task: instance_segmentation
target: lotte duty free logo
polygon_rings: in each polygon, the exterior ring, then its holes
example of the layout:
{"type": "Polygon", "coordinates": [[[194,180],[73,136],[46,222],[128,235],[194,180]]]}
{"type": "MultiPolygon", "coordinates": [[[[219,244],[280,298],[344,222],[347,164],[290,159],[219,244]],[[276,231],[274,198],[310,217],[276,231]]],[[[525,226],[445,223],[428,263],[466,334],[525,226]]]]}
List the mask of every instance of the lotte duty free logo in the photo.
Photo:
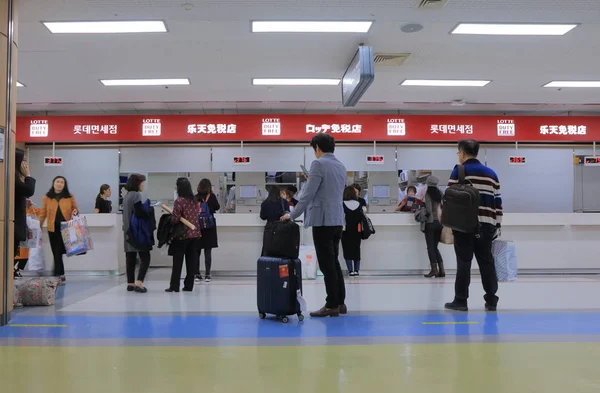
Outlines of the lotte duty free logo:
{"type": "Polygon", "coordinates": [[[406,134],[406,125],[404,119],[387,119],[387,135],[390,136],[405,136],[406,134]]]}
{"type": "Polygon", "coordinates": [[[31,120],[30,125],[30,137],[39,138],[43,138],[48,137],[49,132],[49,128],[48,121],[46,120],[31,120]]]}
{"type": "Polygon", "coordinates": [[[514,120],[498,120],[497,123],[497,135],[500,137],[512,137],[516,136],[516,126],[514,120]]]}
{"type": "Polygon", "coordinates": [[[276,136],[281,135],[281,122],[279,118],[263,118],[262,121],[262,135],[265,136],[276,136]]]}
{"type": "Polygon", "coordinates": [[[159,119],[145,119],[143,120],[142,131],[142,136],[147,137],[161,136],[161,120],[159,119]]]}

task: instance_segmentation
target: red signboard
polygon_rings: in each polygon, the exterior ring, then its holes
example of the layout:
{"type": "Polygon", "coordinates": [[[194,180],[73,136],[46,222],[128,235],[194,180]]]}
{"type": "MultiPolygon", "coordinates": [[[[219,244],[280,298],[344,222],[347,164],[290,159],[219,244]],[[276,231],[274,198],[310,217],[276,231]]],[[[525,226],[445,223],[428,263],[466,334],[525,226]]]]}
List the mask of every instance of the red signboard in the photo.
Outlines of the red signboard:
{"type": "Polygon", "coordinates": [[[276,142],[309,141],[316,133],[329,133],[340,141],[419,142],[444,142],[470,138],[488,142],[587,142],[600,141],[600,117],[504,117],[500,116],[374,115],[159,115],[147,116],[17,117],[17,141],[31,143],[99,143],[132,142],[223,142],[247,141],[276,142]]]}

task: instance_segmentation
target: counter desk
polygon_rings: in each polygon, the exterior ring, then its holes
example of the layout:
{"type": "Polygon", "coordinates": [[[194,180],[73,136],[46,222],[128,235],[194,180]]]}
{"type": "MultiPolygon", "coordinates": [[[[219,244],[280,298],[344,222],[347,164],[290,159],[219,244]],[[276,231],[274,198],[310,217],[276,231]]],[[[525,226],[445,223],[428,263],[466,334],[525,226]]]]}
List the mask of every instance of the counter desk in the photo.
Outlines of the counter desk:
{"type": "MultiPolygon", "coordinates": [[[[515,241],[521,273],[573,273],[600,272],[600,260],[596,257],[600,243],[600,214],[568,213],[527,214],[523,213],[513,214],[509,213],[504,216],[502,239],[515,241]]],[[[362,243],[362,270],[368,273],[389,274],[420,274],[429,268],[429,264],[424,237],[414,219],[412,214],[402,213],[369,215],[378,233],[362,243]]],[[[256,268],[256,260],[261,253],[264,222],[255,214],[216,214],[220,248],[213,250],[213,268],[214,272],[241,273],[254,273],[256,268]]],[[[456,261],[453,246],[440,244],[440,249],[448,271],[452,272],[456,270],[456,261]]],[[[166,250],[154,250],[152,254],[152,266],[171,266],[171,257],[166,256],[166,250]]],[[[301,233],[303,244],[312,245],[311,229],[303,229],[301,233]]],[[[345,266],[342,254],[339,261],[345,266]]],[[[475,270],[477,265],[475,261],[473,265],[475,270]]]]}
{"type": "MultiPolygon", "coordinates": [[[[600,261],[597,257],[600,240],[600,214],[582,213],[511,214],[507,213],[504,217],[502,240],[513,240],[516,244],[520,273],[600,273],[600,261]]],[[[364,272],[376,274],[419,274],[428,269],[428,261],[424,237],[411,214],[399,213],[395,214],[369,214],[377,233],[362,243],[362,268],[364,272]]],[[[231,274],[254,274],[256,270],[256,261],[261,251],[264,222],[255,214],[216,214],[220,248],[213,250],[213,271],[231,274]]],[[[121,214],[85,214],[92,236],[95,249],[84,256],[64,258],[67,273],[83,273],[122,274],[126,271],[123,247],[122,218],[121,214]]],[[[166,248],[152,250],[151,267],[172,267],[172,258],[167,255],[166,248]]],[[[452,246],[439,244],[448,272],[456,270],[456,260],[452,246]]],[[[47,269],[52,269],[52,256],[47,236],[45,232],[45,253],[47,269]]],[[[302,229],[302,244],[312,245],[311,231],[302,229]]],[[[342,254],[339,261],[345,266],[342,254]]],[[[157,218],[163,213],[157,210],[157,218]]]]}
{"type": "MultiPolygon", "coordinates": [[[[63,256],[66,274],[113,275],[125,274],[125,257],[123,243],[122,218],[122,214],[81,214],[86,217],[90,233],[92,238],[94,249],[84,255],[69,257],[63,256]]],[[[53,268],[53,258],[46,228],[44,224],[44,254],[46,265],[46,271],[51,272],[53,268]]]]}

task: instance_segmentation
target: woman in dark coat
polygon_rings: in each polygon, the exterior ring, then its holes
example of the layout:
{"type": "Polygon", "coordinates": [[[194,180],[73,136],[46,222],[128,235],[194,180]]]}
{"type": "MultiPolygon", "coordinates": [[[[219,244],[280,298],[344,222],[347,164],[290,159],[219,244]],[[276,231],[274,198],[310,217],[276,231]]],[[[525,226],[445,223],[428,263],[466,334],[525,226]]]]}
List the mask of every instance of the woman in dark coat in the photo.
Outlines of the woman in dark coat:
{"type": "MultiPolygon", "coordinates": [[[[218,240],[216,223],[215,219],[215,227],[201,230],[201,237],[199,242],[198,265],[198,271],[195,277],[195,282],[200,284],[202,277],[200,270],[200,256],[203,249],[205,260],[205,269],[206,269],[204,278],[205,282],[211,282],[212,248],[218,248],[218,240]]],[[[207,203],[210,213],[214,219],[214,214],[220,209],[220,205],[216,196],[212,191],[212,185],[209,179],[206,178],[201,180],[197,188],[198,193],[195,198],[199,205],[204,202],[207,203]]]]}
{"type": "MultiPolygon", "coordinates": [[[[31,177],[28,165],[24,158],[24,151],[17,148],[15,158],[15,177],[14,232],[14,252],[15,256],[19,255],[19,245],[21,241],[27,240],[27,226],[26,219],[27,199],[34,196],[36,180],[31,177]]],[[[15,268],[16,272],[15,275],[19,275],[17,269],[23,268],[19,266],[15,268]]]]}
{"type": "Polygon", "coordinates": [[[350,276],[358,276],[360,268],[362,231],[361,227],[363,215],[363,206],[359,201],[355,188],[349,185],[344,191],[343,197],[344,201],[344,209],[346,224],[342,236],[342,245],[344,258],[346,262],[348,270],[350,276]]]}

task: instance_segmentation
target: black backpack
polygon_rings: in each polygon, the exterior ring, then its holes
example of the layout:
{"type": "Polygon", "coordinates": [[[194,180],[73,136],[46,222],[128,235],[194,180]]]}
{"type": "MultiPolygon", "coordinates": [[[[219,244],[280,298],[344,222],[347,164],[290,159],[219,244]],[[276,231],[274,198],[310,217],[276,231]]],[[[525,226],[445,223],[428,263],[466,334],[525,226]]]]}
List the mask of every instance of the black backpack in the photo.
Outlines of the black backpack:
{"type": "Polygon", "coordinates": [[[479,231],[479,222],[478,218],[480,199],[480,192],[471,183],[467,183],[465,179],[465,167],[462,165],[458,165],[458,183],[447,188],[444,195],[443,202],[441,222],[443,226],[462,233],[474,234],[479,231]]]}

